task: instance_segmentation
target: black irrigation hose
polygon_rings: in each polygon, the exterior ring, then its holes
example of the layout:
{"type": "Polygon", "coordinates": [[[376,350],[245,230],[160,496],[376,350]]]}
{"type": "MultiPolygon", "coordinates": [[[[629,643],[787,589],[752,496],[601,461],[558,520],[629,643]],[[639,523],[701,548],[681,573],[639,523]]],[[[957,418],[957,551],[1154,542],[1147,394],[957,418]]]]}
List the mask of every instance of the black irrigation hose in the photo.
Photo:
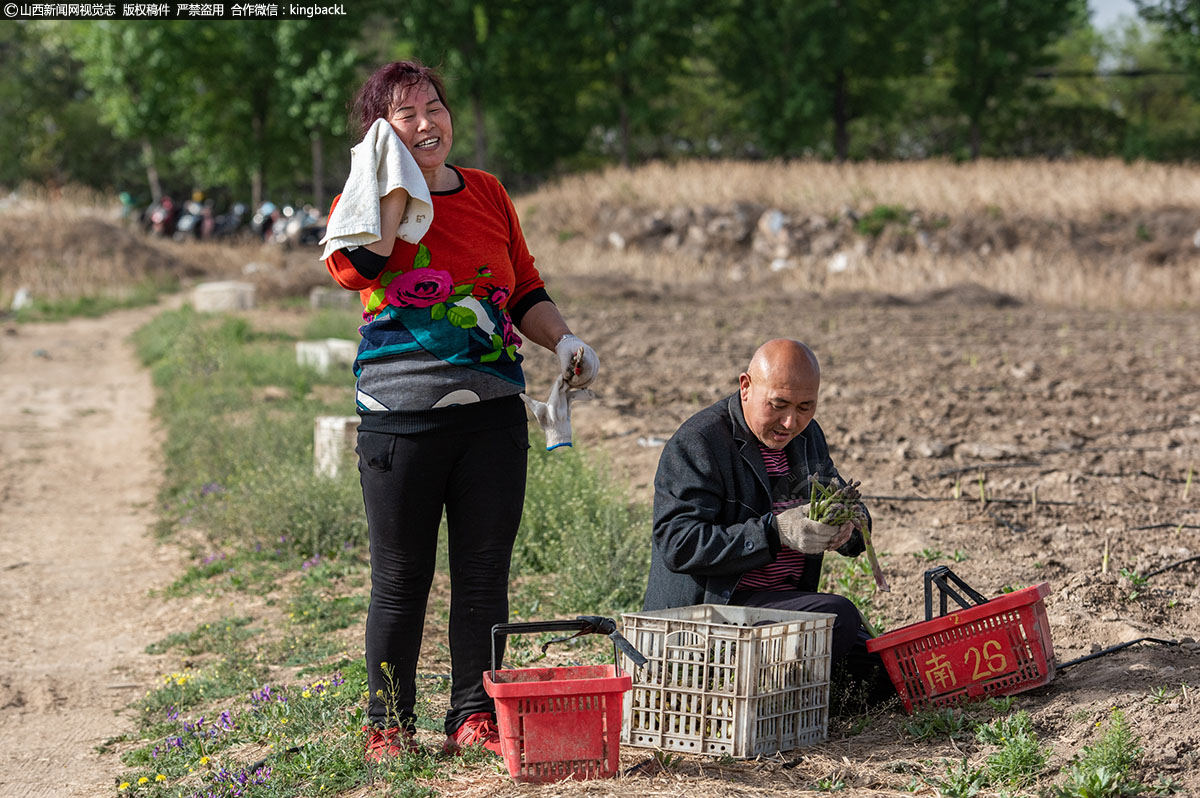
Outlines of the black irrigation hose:
{"type": "MultiPolygon", "coordinates": [[[[959,498],[947,497],[901,496],[867,495],[862,498],[880,501],[888,501],[901,502],[905,501],[916,502],[949,502],[978,503],[979,499],[970,497],[965,494],[959,498]]],[[[1038,499],[1036,504],[1050,506],[1096,506],[1097,503],[1038,499]]],[[[1030,499],[995,498],[987,498],[985,504],[1027,505],[1034,503],[1030,499]]]]}
{"type": "Polygon", "coordinates": [[[1061,671],[1069,667],[1116,652],[1125,648],[1145,642],[1150,642],[1167,646],[1179,646],[1178,641],[1148,637],[1145,637],[1119,644],[1057,665],[1056,670],[1061,671]]]}
{"type": "Polygon", "coordinates": [[[1200,555],[1197,555],[1168,565],[1155,570],[1142,576],[1143,579],[1147,579],[1182,565],[1195,561],[1200,561],[1200,555]]]}
{"type": "Polygon", "coordinates": [[[281,751],[275,752],[267,756],[248,766],[244,772],[253,773],[265,765],[273,757],[300,752],[301,746],[293,746],[281,751]]]}

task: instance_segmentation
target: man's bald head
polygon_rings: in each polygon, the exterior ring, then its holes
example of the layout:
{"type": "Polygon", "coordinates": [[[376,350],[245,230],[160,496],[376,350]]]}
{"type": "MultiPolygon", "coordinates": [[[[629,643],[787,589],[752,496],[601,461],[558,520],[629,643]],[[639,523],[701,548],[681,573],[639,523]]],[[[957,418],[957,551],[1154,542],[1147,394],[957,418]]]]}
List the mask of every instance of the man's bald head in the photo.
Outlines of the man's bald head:
{"type": "Polygon", "coordinates": [[[746,371],[738,377],[743,414],[751,431],[767,448],[780,449],[805,429],[815,414],[820,382],[820,368],[815,354],[803,342],[787,339],[774,339],[765,343],[756,350],[746,371]]]}

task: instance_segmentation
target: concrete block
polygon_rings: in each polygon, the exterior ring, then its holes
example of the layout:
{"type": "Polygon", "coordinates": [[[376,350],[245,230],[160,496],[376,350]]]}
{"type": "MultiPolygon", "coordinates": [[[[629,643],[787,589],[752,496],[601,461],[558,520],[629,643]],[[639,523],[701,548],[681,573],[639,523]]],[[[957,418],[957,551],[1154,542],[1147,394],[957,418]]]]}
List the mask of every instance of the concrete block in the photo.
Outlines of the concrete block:
{"type": "Polygon", "coordinates": [[[357,342],[336,338],[329,338],[324,340],[306,341],[300,341],[296,343],[296,353],[297,363],[302,366],[311,366],[322,374],[327,374],[333,366],[348,366],[352,365],[357,354],[358,346],[357,342]]]}
{"type": "Polygon", "coordinates": [[[354,467],[357,430],[360,420],[358,416],[322,416],[315,419],[314,430],[314,473],[319,476],[336,477],[346,468],[354,467]]]}
{"type": "Polygon", "coordinates": [[[254,309],[255,305],[255,286],[250,283],[231,281],[201,283],[194,288],[192,294],[192,303],[197,312],[222,312],[254,309]]]}
{"type": "Polygon", "coordinates": [[[310,307],[313,311],[328,308],[354,310],[361,310],[362,306],[360,298],[357,292],[339,288],[332,288],[316,286],[310,290],[310,307]]]}

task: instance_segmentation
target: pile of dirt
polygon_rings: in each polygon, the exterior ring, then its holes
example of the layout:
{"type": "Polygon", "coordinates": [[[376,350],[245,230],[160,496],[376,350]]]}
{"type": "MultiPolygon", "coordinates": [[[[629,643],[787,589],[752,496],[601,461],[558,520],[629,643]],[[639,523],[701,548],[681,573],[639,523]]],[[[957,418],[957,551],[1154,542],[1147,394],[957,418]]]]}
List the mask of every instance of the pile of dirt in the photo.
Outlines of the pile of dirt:
{"type": "Polygon", "coordinates": [[[204,264],[186,253],[167,251],[152,239],[118,221],[96,216],[41,216],[20,214],[0,214],[0,246],[7,255],[0,267],[0,295],[10,295],[22,286],[36,295],[58,298],[83,293],[94,293],[97,287],[131,284],[168,275],[184,278],[198,277],[205,273],[204,264]]]}

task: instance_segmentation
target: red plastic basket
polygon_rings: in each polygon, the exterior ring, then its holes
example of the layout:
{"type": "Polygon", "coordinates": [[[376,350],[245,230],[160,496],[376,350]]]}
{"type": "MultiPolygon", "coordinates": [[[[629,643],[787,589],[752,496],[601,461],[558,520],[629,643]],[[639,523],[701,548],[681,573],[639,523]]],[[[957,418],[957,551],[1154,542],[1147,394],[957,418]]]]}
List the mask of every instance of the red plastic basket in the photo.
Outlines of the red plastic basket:
{"type": "Polygon", "coordinates": [[[1054,678],[1055,662],[1044,600],[1049,591],[1049,583],[1041,583],[935,618],[901,628],[867,641],[867,650],[879,653],[908,712],[932,706],[951,706],[982,697],[1013,694],[1047,684],[1054,678]]]}
{"type": "MultiPolygon", "coordinates": [[[[502,755],[510,775],[515,781],[537,783],[616,776],[619,769],[619,744],[622,725],[623,694],[632,687],[632,676],[620,673],[615,665],[597,665],[484,671],[484,689],[495,701],[502,755]]],[[[493,645],[496,634],[581,628],[580,623],[551,621],[499,625],[493,629],[493,645]]],[[[612,628],[616,645],[625,644],[611,619],[602,619],[612,628]]],[[[598,630],[588,627],[580,633],[598,630]]]]}

